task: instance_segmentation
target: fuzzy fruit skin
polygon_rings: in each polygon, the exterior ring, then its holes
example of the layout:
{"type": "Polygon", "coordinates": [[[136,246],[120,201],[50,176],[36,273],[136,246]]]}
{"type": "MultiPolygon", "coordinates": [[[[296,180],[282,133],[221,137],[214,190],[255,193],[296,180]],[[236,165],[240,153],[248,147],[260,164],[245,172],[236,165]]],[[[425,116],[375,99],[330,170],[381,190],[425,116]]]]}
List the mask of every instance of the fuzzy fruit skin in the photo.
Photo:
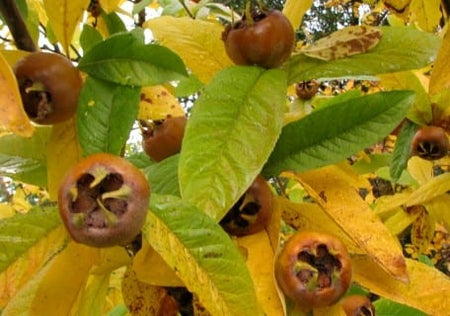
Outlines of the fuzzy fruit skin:
{"type": "Polygon", "coordinates": [[[234,63],[238,65],[257,65],[266,68],[274,68],[280,66],[290,56],[295,44],[295,35],[294,30],[289,20],[278,10],[273,10],[260,20],[256,20],[254,24],[250,24],[246,19],[241,20],[232,26],[227,26],[222,35],[227,54],[234,63]]]}
{"type": "Polygon", "coordinates": [[[448,138],[444,129],[438,126],[424,126],[419,129],[414,136],[412,141],[411,148],[411,154],[427,160],[436,160],[445,157],[450,149],[450,144],[448,138]]]}
{"type": "Polygon", "coordinates": [[[280,288],[285,295],[299,306],[306,310],[314,308],[329,306],[337,302],[345,293],[348,289],[351,283],[352,273],[351,260],[345,246],[334,236],[318,232],[308,231],[302,231],[296,233],[289,238],[277,256],[275,263],[275,276],[280,288]],[[321,287],[316,284],[314,287],[308,289],[307,283],[301,280],[295,270],[297,262],[299,261],[299,253],[306,252],[315,255],[317,248],[322,245],[325,245],[332,256],[339,261],[341,266],[338,272],[338,277],[328,286],[321,287]]]}
{"type": "Polygon", "coordinates": [[[152,160],[159,162],[168,157],[180,152],[187,120],[186,116],[174,117],[169,116],[164,120],[162,124],[158,126],[153,130],[144,132],[143,137],[143,149],[152,160]]]}
{"type": "Polygon", "coordinates": [[[89,245],[95,247],[109,247],[119,245],[128,245],[139,234],[146,218],[151,190],[149,185],[143,173],[128,161],[121,157],[106,153],[97,153],[83,159],[71,168],[67,173],[61,183],[58,194],[58,200],[59,212],[63,222],[70,236],[77,242],[89,245]],[[85,223],[81,226],[76,224],[73,217],[74,213],[71,206],[74,197],[72,193],[78,181],[83,175],[90,174],[92,175],[102,169],[106,170],[108,174],[120,174],[123,179],[123,185],[130,187],[130,193],[127,199],[126,212],[118,216],[119,222],[115,225],[104,227],[88,227],[85,223]]]}
{"type": "Polygon", "coordinates": [[[236,236],[242,236],[254,234],[264,229],[271,219],[273,208],[273,197],[269,186],[264,178],[259,174],[244,194],[242,203],[237,202],[225,216],[220,223],[223,228],[228,234],[236,236]],[[251,211],[255,210],[254,206],[258,204],[259,208],[255,214],[242,214],[241,211],[245,212],[247,206],[248,208],[250,203],[253,203],[251,211]],[[251,222],[245,220],[245,216],[252,216],[253,217],[251,222]],[[238,225],[243,221],[249,225],[238,225]],[[247,203],[246,199],[247,197],[249,201],[247,203]]]}
{"type": "MultiPolygon", "coordinates": [[[[36,118],[30,117],[31,120],[39,124],[53,124],[62,122],[72,117],[76,111],[79,94],[83,84],[82,79],[78,70],[68,59],[59,54],[43,52],[34,52],[26,56],[17,62],[14,67],[15,76],[19,80],[28,79],[36,83],[41,83],[46,91],[51,95],[51,112],[42,118],[36,118]]],[[[25,110],[28,107],[27,92],[20,90],[25,110]]]]}
{"type": "Polygon", "coordinates": [[[375,308],[369,298],[365,296],[361,295],[349,295],[342,300],[341,304],[343,309],[347,316],[375,316],[375,308]]]}

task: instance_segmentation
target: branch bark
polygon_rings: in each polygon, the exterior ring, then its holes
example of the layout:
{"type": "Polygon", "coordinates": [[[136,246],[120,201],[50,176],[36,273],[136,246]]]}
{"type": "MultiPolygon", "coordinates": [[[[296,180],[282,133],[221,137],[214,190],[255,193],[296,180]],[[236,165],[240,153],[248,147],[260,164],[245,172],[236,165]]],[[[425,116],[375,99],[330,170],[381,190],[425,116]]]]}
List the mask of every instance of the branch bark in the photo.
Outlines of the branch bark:
{"type": "Polygon", "coordinates": [[[23,19],[16,4],[16,0],[0,0],[0,13],[3,17],[12,35],[16,45],[18,49],[33,52],[37,50],[36,46],[32,39],[30,35],[23,19]]]}

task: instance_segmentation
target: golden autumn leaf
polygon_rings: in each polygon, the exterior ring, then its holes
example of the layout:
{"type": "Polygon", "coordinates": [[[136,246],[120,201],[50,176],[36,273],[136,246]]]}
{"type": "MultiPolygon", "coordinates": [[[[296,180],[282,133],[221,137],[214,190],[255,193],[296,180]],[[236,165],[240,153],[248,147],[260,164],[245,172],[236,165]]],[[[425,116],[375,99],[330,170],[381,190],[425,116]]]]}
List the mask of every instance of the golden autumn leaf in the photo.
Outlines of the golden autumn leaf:
{"type": "Polygon", "coordinates": [[[450,309],[450,279],[445,274],[434,268],[414,260],[406,259],[406,264],[410,282],[406,284],[395,279],[366,256],[353,256],[353,277],[354,281],[364,287],[369,288],[374,293],[383,297],[418,309],[432,316],[447,316],[450,309]]]}
{"type": "Polygon", "coordinates": [[[301,1],[295,0],[287,0],[284,5],[283,9],[283,13],[288,19],[291,23],[294,29],[296,29],[300,26],[303,19],[304,14],[309,10],[312,5],[313,1],[311,0],[305,0],[301,1]]]}
{"type": "Polygon", "coordinates": [[[395,10],[400,12],[404,10],[410,4],[411,0],[383,0],[384,4],[389,7],[395,10]]]}
{"type": "Polygon", "coordinates": [[[126,266],[132,263],[132,259],[124,247],[118,246],[113,246],[115,247],[102,248],[99,253],[100,259],[99,264],[92,267],[91,274],[101,275],[105,275],[110,273],[115,270],[123,266],[126,266]]]}
{"type": "Polygon", "coordinates": [[[430,78],[429,91],[430,94],[436,94],[446,90],[450,89],[450,68],[448,62],[450,58],[450,32],[447,31],[444,37],[440,48],[438,52],[437,57],[434,63],[433,71],[430,78]]]}
{"type": "Polygon", "coordinates": [[[301,52],[310,57],[328,61],[363,53],[368,51],[375,47],[379,42],[382,36],[381,28],[364,25],[358,25],[356,26],[348,26],[316,41],[312,44],[303,48],[301,52]]]}
{"type": "Polygon", "coordinates": [[[124,2],[123,0],[98,0],[102,9],[107,13],[109,13],[115,11],[120,5],[120,4],[124,2]]]}
{"type": "Polygon", "coordinates": [[[109,281],[110,274],[93,275],[90,275],[86,283],[86,287],[81,291],[81,295],[71,311],[71,315],[83,316],[98,315],[102,315],[106,301],[106,297],[108,293],[109,281]]]}
{"type": "Polygon", "coordinates": [[[77,161],[81,159],[81,149],[77,138],[75,117],[65,122],[53,126],[47,152],[47,172],[48,184],[47,186],[50,197],[55,200],[56,198],[60,183],[63,177],[69,168],[74,165],[77,161]]]}
{"type": "Polygon", "coordinates": [[[254,283],[257,297],[265,315],[277,316],[278,315],[282,316],[286,308],[283,301],[281,300],[276,287],[276,281],[274,277],[274,252],[272,249],[270,241],[265,230],[258,233],[238,238],[236,239],[239,246],[247,250],[247,258],[246,263],[254,283]]]}
{"type": "Polygon", "coordinates": [[[439,223],[443,223],[446,229],[450,231],[450,215],[449,211],[450,199],[450,195],[446,194],[433,199],[430,201],[424,204],[425,207],[432,217],[439,223]]]}
{"type": "Polygon", "coordinates": [[[428,32],[433,32],[437,31],[440,22],[441,16],[441,0],[412,0],[409,7],[410,14],[413,16],[413,21],[422,29],[428,32]]]}
{"type": "Polygon", "coordinates": [[[411,176],[417,181],[419,185],[422,185],[428,182],[432,178],[433,174],[433,162],[428,160],[422,159],[416,156],[414,156],[410,158],[408,162],[407,169],[411,176]]]}
{"type": "Polygon", "coordinates": [[[399,280],[407,283],[408,277],[401,246],[395,236],[392,235],[387,228],[373,212],[367,204],[360,196],[357,189],[349,185],[346,180],[346,177],[340,169],[335,166],[329,166],[296,175],[307,191],[318,203],[333,219],[356,243],[360,247],[378,264],[390,274],[399,280]]]}
{"type": "Polygon", "coordinates": [[[139,106],[138,119],[143,120],[163,120],[169,115],[176,117],[186,115],[184,110],[176,98],[163,86],[159,85],[160,86],[149,86],[141,88],[141,94],[139,106]]]}
{"type": "Polygon", "coordinates": [[[93,264],[98,261],[98,250],[96,249],[72,242],[69,242],[66,248],[53,257],[44,267],[35,274],[32,279],[23,286],[17,294],[9,303],[3,311],[3,315],[19,315],[23,314],[36,315],[68,315],[73,306],[76,302],[79,291],[84,287],[90,270],[93,264]]]}
{"type": "Polygon", "coordinates": [[[217,22],[200,20],[194,20],[188,17],[180,17],[162,16],[145,22],[144,27],[150,29],[158,42],[176,52],[182,59],[188,68],[204,83],[208,83],[212,76],[222,69],[233,64],[227,55],[221,37],[224,26],[217,22]]]}
{"type": "Polygon", "coordinates": [[[23,107],[17,82],[13,71],[1,52],[0,54],[0,95],[2,96],[0,106],[0,128],[24,137],[31,137],[34,131],[34,127],[28,117],[23,107]]]}
{"type": "Polygon", "coordinates": [[[43,0],[45,9],[52,29],[57,39],[61,44],[67,55],[68,54],[73,35],[78,24],[80,22],[84,12],[88,7],[90,0],[80,0],[76,1],[68,0],[43,0]]]}
{"type": "Polygon", "coordinates": [[[158,253],[144,240],[142,246],[142,247],[135,257],[132,264],[132,268],[138,280],[154,286],[184,286],[184,284],[170,267],[158,253]]]}
{"type": "Polygon", "coordinates": [[[450,189],[450,173],[444,173],[437,176],[425,183],[416,190],[410,195],[406,206],[409,206],[423,204],[429,201],[434,198],[439,197],[439,196],[447,193],[450,189]]]}

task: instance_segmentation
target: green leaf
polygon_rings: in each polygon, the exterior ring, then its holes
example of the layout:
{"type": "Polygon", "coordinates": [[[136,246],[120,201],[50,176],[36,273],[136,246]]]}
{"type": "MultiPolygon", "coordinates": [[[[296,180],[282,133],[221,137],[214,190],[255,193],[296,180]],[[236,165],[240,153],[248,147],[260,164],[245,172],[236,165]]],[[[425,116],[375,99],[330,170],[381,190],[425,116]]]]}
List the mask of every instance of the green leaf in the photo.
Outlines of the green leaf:
{"type": "Polygon", "coordinates": [[[177,274],[186,285],[189,290],[197,295],[202,305],[213,315],[260,315],[259,309],[253,283],[243,257],[229,237],[215,221],[195,207],[184,203],[181,199],[175,197],[152,194],[147,224],[143,230],[143,236],[177,274]]]}
{"type": "Polygon", "coordinates": [[[397,181],[399,179],[406,167],[411,154],[411,145],[412,139],[418,128],[418,125],[412,122],[407,120],[401,129],[398,135],[395,146],[390,163],[390,176],[393,181],[397,181]]]}
{"type": "Polygon", "coordinates": [[[47,170],[46,165],[47,145],[49,141],[51,130],[49,127],[38,127],[31,138],[26,138],[11,134],[0,137],[0,175],[12,177],[17,180],[43,187],[47,187],[47,170]]]}
{"type": "Polygon", "coordinates": [[[144,170],[144,172],[148,179],[151,186],[152,193],[163,194],[167,194],[177,196],[181,196],[179,188],[178,177],[178,168],[179,154],[168,157],[160,162],[151,165],[144,170]]]}
{"type": "Polygon", "coordinates": [[[377,316],[394,316],[392,315],[399,316],[426,316],[427,314],[420,311],[414,308],[386,299],[379,299],[373,303],[375,307],[376,313],[377,316]]]}
{"type": "Polygon", "coordinates": [[[278,69],[266,70],[256,67],[240,67],[234,66],[219,72],[204,89],[194,106],[187,124],[180,155],[179,172],[180,190],[183,198],[217,220],[221,219],[234,203],[246,190],[260,171],[273,148],[281,130],[285,103],[286,81],[284,72],[278,69]]]}
{"type": "Polygon", "coordinates": [[[290,170],[300,172],[324,166],[338,162],[361,150],[374,144],[392,131],[404,117],[414,101],[414,94],[409,91],[392,91],[363,96],[317,110],[300,120],[289,124],[285,126],[273,152],[264,168],[264,175],[278,175],[281,171],[290,170]]]}
{"type": "Polygon", "coordinates": [[[88,77],[80,94],[77,112],[77,128],[79,140],[84,156],[99,152],[106,152],[119,155],[127,141],[130,131],[138,113],[139,105],[140,87],[123,86],[88,77]]]}
{"type": "Polygon", "coordinates": [[[308,57],[302,54],[296,55],[288,60],[284,66],[288,72],[288,83],[294,83],[300,81],[315,79],[348,78],[359,75],[365,75],[369,76],[373,75],[421,68],[431,63],[435,59],[442,40],[437,36],[430,33],[420,31],[412,28],[400,27],[382,27],[383,36],[377,46],[369,52],[331,61],[325,61],[308,57]]]}
{"type": "Polygon", "coordinates": [[[137,14],[146,8],[152,1],[150,0],[141,0],[141,1],[134,3],[133,7],[132,12],[133,15],[137,14]]]}
{"type": "Polygon", "coordinates": [[[156,44],[146,44],[137,36],[132,32],[115,35],[91,48],[83,57],[80,61],[78,68],[96,78],[124,85],[132,85],[143,86],[160,84],[168,81],[181,79],[188,75],[183,62],[178,55],[167,48],[156,44]]]}
{"type": "Polygon", "coordinates": [[[106,14],[103,10],[101,13],[101,17],[104,21],[106,25],[109,34],[112,35],[118,33],[127,31],[126,27],[124,23],[117,13],[113,12],[106,14]]]}
{"type": "Polygon", "coordinates": [[[61,221],[56,207],[47,207],[45,208],[37,208],[31,209],[27,214],[16,214],[15,216],[0,220],[0,272],[4,271],[9,265],[33,246],[41,239],[48,235],[54,229],[61,225],[61,221]]]}
{"type": "Polygon", "coordinates": [[[83,27],[80,37],[80,44],[84,52],[86,52],[91,48],[102,41],[103,40],[102,36],[99,31],[95,28],[87,24],[86,23],[83,27]]]}
{"type": "Polygon", "coordinates": [[[141,169],[143,169],[155,163],[145,152],[136,152],[138,153],[133,153],[131,154],[126,156],[126,159],[129,161],[138,168],[141,169]]]}

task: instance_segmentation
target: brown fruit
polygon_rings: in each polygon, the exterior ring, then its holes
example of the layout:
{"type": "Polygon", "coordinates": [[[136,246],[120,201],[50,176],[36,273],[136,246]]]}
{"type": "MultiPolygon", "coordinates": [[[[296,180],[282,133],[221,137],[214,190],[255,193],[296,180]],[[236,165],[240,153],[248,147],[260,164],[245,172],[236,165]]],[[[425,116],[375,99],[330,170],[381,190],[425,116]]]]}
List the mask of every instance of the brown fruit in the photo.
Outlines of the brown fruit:
{"type": "Polygon", "coordinates": [[[341,303],[342,307],[344,311],[347,316],[375,316],[375,308],[369,298],[365,296],[361,295],[349,295],[344,298],[341,303]]]}
{"type": "Polygon", "coordinates": [[[75,241],[96,247],[108,247],[118,245],[126,245],[132,242],[139,233],[145,221],[150,195],[150,187],[143,173],[128,161],[121,157],[105,153],[97,153],[85,158],[72,167],[67,173],[60,186],[58,194],[58,203],[60,215],[69,234],[75,241]]]}
{"type": "Polygon", "coordinates": [[[228,25],[222,34],[222,39],[224,42],[226,51],[231,60],[238,65],[256,65],[267,68],[272,68],[280,66],[290,56],[295,44],[295,35],[294,30],[289,20],[279,10],[274,10],[266,12],[254,11],[249,19],[246,15],[233,25],[228,25]]]}
{"type": "Polygon", "coordinates": [[[298,97],[304,100],[308,100],[315,96],[318,91],[319,87],[319,82],[315,80],[310,80],[312,81],[305,81],[297,83],[295,86],[296,93],[298,97]]]}
{"type": "Polygon", "coordinates": [[[271,219],[273,205],[272,202],[272,193],[265,179],[259,174],[252,184],[241,198],[235,203],[231,209],[220,222],[220,224],[226,232],[232,235],[239,236],[254,234],[264,229],[271,219]]]}
{"type": "Polygon", "coordinates": [[[143,131],[143,148],[149,157],[158,162],[168,157],[180,152],[185,128],[188,119],[185,116],[177,117],[168,116],[163,122],[155,122],[154,127],[143,131]]]}
{"type": "Polygon", "coordinates": [[[313,308],[329,306],[337,302],[345,293],[348,289],[351,283],[352,271],[350,258],[345,246],[336,237],[323,233],[308,231],[303,231],[296,233],[289,238],[277,256],[275,263],[275,276],[279,286],[285,295],[303,309],[308,310],[313,308]]]}
{"type": "Polygon", "coordinates": [[[436,160],[445,157],[450,149],[450,146],[448,138],[444,129],[440,127],[436,126],[424,126],[419,129],[414,136],[412,141],[411,150],[412,155],[416,155],[423,159],[430,160],[436,160]]]}
{"type": "Polygon", "coordinates": [[[36,123],[41,124],[53,124],[62,122],[70,118],[75,114],[77,106],[78,98],[83,83],[78,69],[66,58],[58,54],[43,52],[36,52],[28,55],[17,62],[14,68],[15,75],[17,79],[24,109],[30,119],[36,123]]]}

